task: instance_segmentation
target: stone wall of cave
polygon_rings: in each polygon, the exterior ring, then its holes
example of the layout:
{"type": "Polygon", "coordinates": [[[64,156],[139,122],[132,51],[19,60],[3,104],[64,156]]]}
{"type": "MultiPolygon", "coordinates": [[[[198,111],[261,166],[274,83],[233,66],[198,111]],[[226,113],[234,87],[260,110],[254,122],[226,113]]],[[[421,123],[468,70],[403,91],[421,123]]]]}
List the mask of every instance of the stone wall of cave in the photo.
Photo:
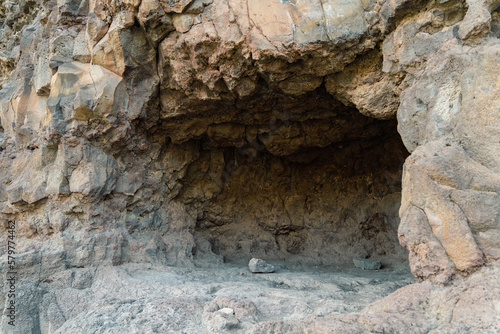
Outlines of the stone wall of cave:
{"type": "Polygon", "coordinates": [[[211,191],[214,187],[213,180],[206,177],[213,159],[217,167],[223,170],[222,180],[223,186],[211,199],[201,205],[193,201],[192,205],[197,206],[197,220],[194,232],[197,242],[208,241],[211,251],[227,260],[247,260],[252,257],[303,264],[327,265],[348,263],[355,256],[383,259],[387,262],[407,260],[407,252],[398,244],[397,229],[399,222],[398,212],[401,200],[401,167],[407,154],[394,127],[394,122],[379,122],[386,132],[379,137],[334,144],[285,157],[277,157],[263,150],[250,160],[243,150],[228,148],[215,151],[202,151],[201,158],[188,169],[187,181],[193,184],[179,195],[188,202],[199,192],[211,191]]]}
{"type": "MultiPolygon", "coordinates": [[[[396,120],[378,120],[361,115],[355,108],[344,106],[320,88],[299,98],[284,95],[274,100],[263,95],[257,109],[253,99],[241,113],[232,114],[232,123],[209,124],[207,132],[197,139],[189,141],[190,150],[197,150],[197,158],[188,167],[182,180],[182,187],[174,200],[185,204],[196,222],[192,230],[196,243],[193,253],[197,259],[213,253],[226,261],[246,261],[253,257],[296,264],[317,265],[352,264],[352,257],[368,257],[382,259],[386,265],[407,261],[407,251],[399,245],[397,234],[401,196],[402,166],[408,154],[399,136],[396,120]]],[[[203,126],[191,124],[191,129],[203,126]]]]}

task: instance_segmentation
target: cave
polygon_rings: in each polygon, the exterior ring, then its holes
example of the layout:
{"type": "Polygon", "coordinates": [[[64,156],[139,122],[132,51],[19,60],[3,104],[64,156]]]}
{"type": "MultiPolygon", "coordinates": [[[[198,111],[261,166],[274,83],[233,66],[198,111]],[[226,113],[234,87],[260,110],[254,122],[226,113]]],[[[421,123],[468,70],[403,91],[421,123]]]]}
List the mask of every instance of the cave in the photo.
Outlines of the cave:
{"type": "Polygon", "coordinates": [[[402,166],[408,154],[397,131],[396,119],[380,120],[362,115],[354,106],[341,103],[322,86],[303,95],[297,96],[270,91],[262,84],[261,91],[250,99],[224,105],[207,106],[205,113],[190,120],[185,131],[179,131],[186,120],[169,121],[164,127],[169,128],[175,123],[179,137],[171,140],[183,143],[185,134],[198,128],[208,130],[198,132],[198,137],[187,141],[199,151],[198,158],[190,164],[182,181],[183,186],[176,199],[189,207],[197,222],[192,232],[196,242],[193,253],[195,259],[204,259],[208,255],[215,255],[224,262],[243,264],[253,257],[276,262],[288,267],[305,266],[352,266],[352,259],[357,257],[381,260],[385,268],[408,267],[408,253],[398,242],[399,209],[401,201],[402,166]]]}
{"type": "Polygon", "coordinates": [[[0,333],[71,334],[102,333],[246,333],[250,334],[351,333],[499,333],[500,269],[500,130],[499,1],[459,0],[431,1],[299,0],[90,0],[26,1],[0,3],[0,230],[0,268],[5,277],[0,284],[0,333]],[[254,270],[257,262],[267,270],[254,270]]]}

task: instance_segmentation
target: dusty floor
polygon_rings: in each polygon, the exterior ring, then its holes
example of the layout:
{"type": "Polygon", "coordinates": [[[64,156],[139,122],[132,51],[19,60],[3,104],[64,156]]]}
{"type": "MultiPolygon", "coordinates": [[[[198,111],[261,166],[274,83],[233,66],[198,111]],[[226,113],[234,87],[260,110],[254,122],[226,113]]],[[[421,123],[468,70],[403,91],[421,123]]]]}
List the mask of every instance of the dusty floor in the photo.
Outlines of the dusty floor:
{"type": "Polygon", "coordinates": [[[288,267],[283,263],[274,263],[278,270],[271,274],[251,274],[244,265],[227,263],[217,268],[187,268],[171,267],[159,268],[129,265],[99,268],[92,271],[75,269],[68,282],[73,288],[61,287],[54,294],[60,309],[66,309],[64,304],[71,303],[75,305],[71,311],[63,315],[66,320],[56,333],[217,333],[221,332],[248,333],[275,332],[276,329],[266,328],[267,323],[278,321],[299,322],[308,317],[355,312],[359,311],[369,304],[386,296],[397,289],[416,281],[406,266],[387,268],[376,271],[366,271],[352,267],[288,267]]]}

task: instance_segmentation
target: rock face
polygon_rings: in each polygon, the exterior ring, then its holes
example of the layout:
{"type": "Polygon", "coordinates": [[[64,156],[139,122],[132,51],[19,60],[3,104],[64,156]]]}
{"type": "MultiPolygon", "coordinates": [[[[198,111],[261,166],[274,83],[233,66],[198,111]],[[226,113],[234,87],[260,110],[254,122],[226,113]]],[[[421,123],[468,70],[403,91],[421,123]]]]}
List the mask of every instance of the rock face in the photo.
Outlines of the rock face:
{"type": "MultiPolygon", "coordinates": [[[[51,333],[76,314],[62,312],[56,301],[38,305],[45,292],[35,282],[52,282],[55,275],[70,269],[131,263],[184,266],[221,264],[225,261],[247,261],[253,257],[309,265],[352,265],[352,257],[377,257],[390,267],[408,261],[413,274],[421,280],[449,284],[484,266],[495,266],[500,258],[500,63],[500,3],[495,0],[406,1],[272,0],[142,0],[97,1],[63,0],[55,1],[6,1],[0,5],[0,222],[3,229],[15,221],[18,265],[33,299],[24,301],[31,312],[21,331],[51,333]],[[50,326],[37,312],[51,315],[50,326]]],[[[0,249],[2,274],[7,264],[7,234],[2,232],[0,249]]],[[[233,326],[216,313],[209,322],[215,326],[233,326]]]]}

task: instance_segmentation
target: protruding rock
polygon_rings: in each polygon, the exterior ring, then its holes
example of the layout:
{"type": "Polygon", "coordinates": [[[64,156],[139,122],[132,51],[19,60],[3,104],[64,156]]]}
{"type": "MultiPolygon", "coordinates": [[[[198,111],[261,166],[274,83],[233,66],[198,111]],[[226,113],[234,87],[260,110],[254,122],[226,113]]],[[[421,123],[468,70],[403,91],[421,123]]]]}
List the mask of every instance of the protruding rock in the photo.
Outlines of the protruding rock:
{"type": "Polygon", "coordinates": [[[487,5],[488,1],[482,0],[468,0],[467,3],[468,7],[469,7],[466,15],[458,31],[458,36],[463,40],[470,38],[474,36],[480,36],[486,33],[490,30],[490,24],[492,17],[487,5]]]}
{"type": "Polygon", "coordinates": [[[162,1],[162,5],[165,11],[165,12],[170,13],[172,12],[177,13],[181,13],[195,0],[165,0],[167,1],[162,1]]]}
{"type": "Polygon", "coordinates": [[[92,47],[104,37],[108,30],[108,26],[107,23],[99,19],[94,13],[90,13],[87,20],[86,35],[90,40],[91,44],[90,46],[92,47]]]}
{"type": "Polygon", "coordinates": [[[98,64],[114,72],[119,75],[123,75],[126,68],[131,69],[146,65],[153,68],[156,58],[156,51],[149,42],[145,33],[141,28],[134,26],[135,18],[133,14],[126,12],[122,12],[116,16],[107,33],[95,46],[93,50],[93,58],[94,64],[98,64]]]}
{"type": "Polygon", "coordinates": [[[174,15],[172,20],[175,28],[178,32],[184,33],[188,32],[191,28],[194,22],[193,16],[188,14],[184,15],[182,15],[176,14],[178,15],[174,15]]]}
{"type": "Polygon", "coordinates": [[[161,5],[158,0],[142,0],[137,17],[140,24],[145,30],[151,42],[156,45],[170,32],[175,30],[175,29],[170,18],[164,11],[161,5]]]}

